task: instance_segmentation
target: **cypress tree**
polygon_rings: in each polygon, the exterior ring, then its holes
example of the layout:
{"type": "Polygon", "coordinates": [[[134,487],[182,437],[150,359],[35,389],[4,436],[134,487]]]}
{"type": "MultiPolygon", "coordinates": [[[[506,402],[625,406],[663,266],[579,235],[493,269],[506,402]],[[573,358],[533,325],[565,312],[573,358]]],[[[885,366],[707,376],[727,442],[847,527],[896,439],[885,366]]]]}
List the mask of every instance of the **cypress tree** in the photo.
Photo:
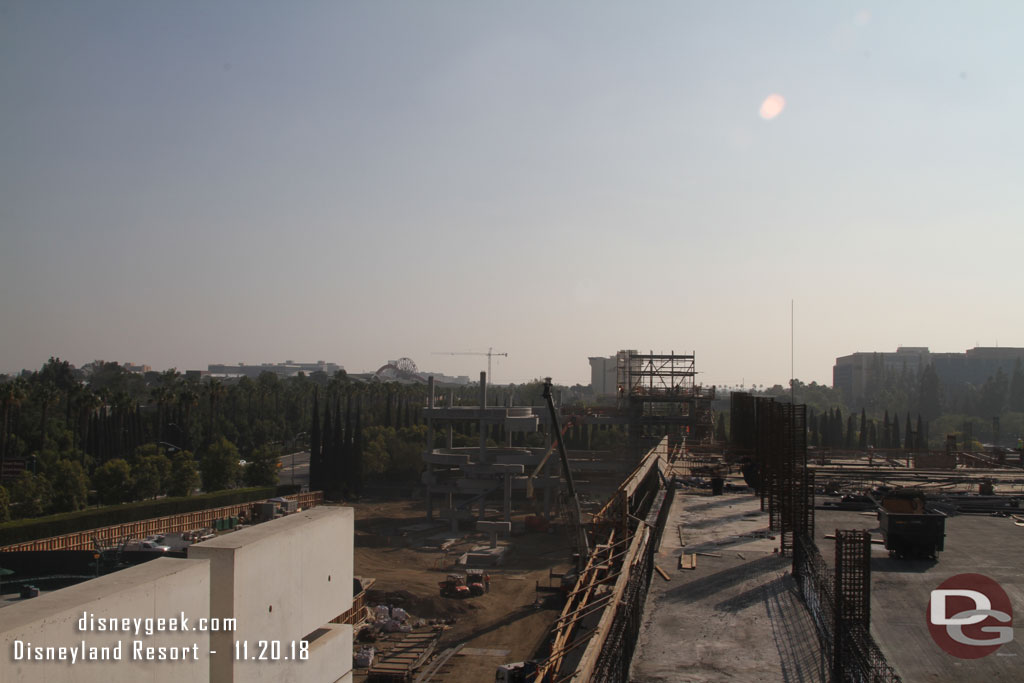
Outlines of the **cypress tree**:
{"type": "Polygon", "coordinates": [[[339,396],[335,405],[334,430],[334,435],[332,441],[332,451],[330,463],[330,486],[331,490],[340,493],[344,482],[343,473],[343,455],[345,447],[344,442],[344,430],[342,421],[341,400],[339,396]]]}
{"type": "Polygon", "coordinates": [[[916,438],[916,447],[920,450],[925,450],[927,447],[927,440],[925,431],[922,425],[922,417],[920,412],[917,417],[916,430],[917,433],[916,438]]]}
{"type": "Polygon", "coordinates": [[[890,448],[898,449],[901,447],[900,440],[900,429],[898,415],[894,415],[891,431],[891,437],[890,448]]]}
{"type": "Polygon", "coordinates": [[[908,450],[913,448],[913,435],[911,427],[911,419],[909,410],[906,415],[905,432],[904,444],[904,448],[908,450]]]}
{"type": "Polygon", "coordinates": [[[361,494],[363,473],[362,468],[362,439],[361,400],[357,399],[355,414],[355,426],[353,432],[353,441],[351,467],[351,482],[352,488],[356,495],[361,494]]]}
{"type": "Polygon", "coordinates": [[[1007,404],[1007,410],[1014,412],[1024,412],[1024,371],[1020,357],[1016,361],[1010,384],[1009,393],[1007,404]]]}
{"type": "Polygon", "coordinates": [[[851,449],[854,447],[855,439],[855,419],[852,413],[847,418],[846,436],[844,446],[847,449],[851,449]]]}
{"type": "Polygon", "coordinates": [[[354,454],[352,416],[352,398],[350,394],[347,394],[344,421],[344,440],[342,452],[341,472],[344,485],[346,489],[349,493],[354,493],[354,488],[352,483],[353,473],[353,469],[352,465],[354,454]]]}
{"type": "MultiPolygon", "coordinates": [[[[334,446],[333,442],[334,432],[331,420],[331,410],[330,399],[325,404],[323,421],[322,436],[322,452],[320,460],[319,474],[316,489],[323,490],[329,486],[331,456],[334,451],[334,446]]],[[[311,491],[313,487],[311,482],[311,491]]]]}
{"type": "Polygon", "coordinates": [[[310,489],[313,490],[313,481],[317,479],[319,475],[319,462],[321,455],[321,433],[318,402],[318,390],[314,386],[312,416],[312,424],[310,430],[310,462],[309,471],[310,489]]]}

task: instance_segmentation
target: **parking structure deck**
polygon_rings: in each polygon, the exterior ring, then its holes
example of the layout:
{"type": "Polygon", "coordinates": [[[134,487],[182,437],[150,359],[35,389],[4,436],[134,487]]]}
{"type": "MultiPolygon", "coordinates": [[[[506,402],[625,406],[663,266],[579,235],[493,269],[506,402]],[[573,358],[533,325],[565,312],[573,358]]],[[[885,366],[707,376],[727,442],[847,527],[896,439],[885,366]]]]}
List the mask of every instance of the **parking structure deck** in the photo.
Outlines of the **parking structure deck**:
{"type": "Polygon", "coordinates": [[[768,513],[761,512],[759,499],[750,494],[705,495],[680,492],[672,506],[656,562],[670,577],[669,582],[655,574],[645,605],[643,623],[629,678],[637,683],[674,682],[760,681],[815,682],[823,680],[827,664],[823,661],[813,623],[797,593],[791,573],[791,559],[778,555],[779,540],[768,533],[768,513]],[[679,557],[684,554],[697,557],[696,569],[681,569],[679,557]]]}
{"type": "MultiPolygon", "coordinates": [[[[886,658],[905,682],[1024,681],[1024,558],[1024,527],[1015,526],[1013,518],[965,514],[947,518],[945,524],[945,550],[938,555],[938,560],[903,560],[890,557],[884,546],[873,543],[871,565],[871,632],[886,658]],[[1008,595],[1014,610],[1014,638],[993,654],[977,659],[960,659],[944,652],[931,637],[926,620],[930,592],[952,576],[966,573],[982,574],[998,582],[1008,595]]],[[[876,513],[868,512],[817,510],[816,542],[825,560],[831,565],[834,561],[834,540],[824,538],[839,529],[868,529],[874,539],[881,539],[876,513]]]]}

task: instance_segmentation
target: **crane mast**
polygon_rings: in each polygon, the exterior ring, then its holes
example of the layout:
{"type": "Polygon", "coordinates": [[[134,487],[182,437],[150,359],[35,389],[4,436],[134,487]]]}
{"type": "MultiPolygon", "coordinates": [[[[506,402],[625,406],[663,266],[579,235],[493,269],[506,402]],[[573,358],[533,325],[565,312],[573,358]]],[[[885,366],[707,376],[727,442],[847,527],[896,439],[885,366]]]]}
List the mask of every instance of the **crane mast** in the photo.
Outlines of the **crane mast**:
{"type": "Polygon", "coordinates": [[[569,510],[574,528],[579,555],[577,571],[579,571],[586,563],[590,554],[589,544],[586,531],[582,522],[582,513],[578,493],[575,487],[561,430],[551,391],[552,386],[551,377],[544,379],[543,395],[548,407],[554,433],[556,437],[564,476],[569,497],[569,510]]]}

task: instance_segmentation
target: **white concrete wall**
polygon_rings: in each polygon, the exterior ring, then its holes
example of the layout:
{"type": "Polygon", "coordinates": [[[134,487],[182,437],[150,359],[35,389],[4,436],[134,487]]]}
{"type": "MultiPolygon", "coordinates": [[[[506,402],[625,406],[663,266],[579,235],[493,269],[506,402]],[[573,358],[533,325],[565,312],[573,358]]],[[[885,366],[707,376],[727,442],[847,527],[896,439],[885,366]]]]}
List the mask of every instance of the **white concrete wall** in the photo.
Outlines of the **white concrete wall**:
{"type": "Polygon", "coordinates": [[[617,394],[617,358],[614,356],[610,357],[591,357],[588,359],[591,367],[591,387],[595,394],[599,396],[612,396],[617,394]]]}
{"type": "Polygon", "coordinates": [[[210,578],[208,563],[167,558],[160,559],[11,605],[0,609],[0,680],[5,683],[45,681],[49,683],[135,681],[178,683],[184,681],[209,682],[209,633],[197,630],[156,633],[152,635],[79,629],[79,621],[84,613],[103,619],[135,619],[179,617],[182,612],[188,620],[188,628],[199,629],[198,619],[209,616],[210,578]],[[120,642],[120,661],[15,661],[14,656],[15,640],[36,647],[80,647],[84,640],[86,647],[108,647],[113,648],[120,642]],[[139,641],[142,647],[189,649],[189,661],[136,661],[133,641],[139,641]]]}
{"type": "Polygon", "coordinates": [[[218,652],[210,658],[210,679],[216,681],[292,681],[333,683],[351,669],[351,630],[335,630],[310,644],[308,661],[291,661],[291,643],[300,641],[348,609],[352,604],[354,528],[354,514],[351,508],[319,507],[229,534],[189,547],[189,558],[209,559],[212,580],[211,609],[214,616],[237,618],[237,630],[230,634],[213,634],[210,647],[218,652]],[[282,658],[276,661],[253,659],[261,655],[259,641],[278,641],[282,658]],[[247,642],[249,660],[236,661],[235,642],[247,642]],[[325,648],[320,642],[347,640],[347,644],[325,648]]]}

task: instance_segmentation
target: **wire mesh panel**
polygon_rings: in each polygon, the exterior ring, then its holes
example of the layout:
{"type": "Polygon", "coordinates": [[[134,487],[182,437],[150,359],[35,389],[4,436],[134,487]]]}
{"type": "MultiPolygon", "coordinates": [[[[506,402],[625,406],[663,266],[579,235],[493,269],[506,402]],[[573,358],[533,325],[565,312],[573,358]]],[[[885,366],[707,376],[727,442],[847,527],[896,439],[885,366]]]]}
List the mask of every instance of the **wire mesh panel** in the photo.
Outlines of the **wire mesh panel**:
{"type": "Polygon", "coordinates": [[[835,566],[837,605],[837,619],[848,625],[859,624],[867,629],[870,625],[870,541],[870,533],[865,530],[837,530],[835,542],[835,566]]]}
{"type": "Polygon", "coordinates": [[[757,456],[764,465],[763,481],[766,489],[761,500],[767,499],[770,525],[780,536],[780,551],[787,555],[793,553],[795,537],[813,530],[813,513],[808,514],[808,507],[813,508],[813,488],[808,486],[806,471],[806,406],[771,402],[757,402],[758,442],[757,456]]]}
{"type": "Polygon", "coordinates": [[[757,434],[756,429],[756,419],[755,399],[751,394],[743,392],[733,392],[730,396],[730,441],[734,448],[746,451],[754,451],[756,447],[757,434]]]}
{"type": "MultiPolygon", "coordinates": [[[[800,592],[815,625],[822,650],[832,664],[832,679],[834,683],[901,683],[901,679],[888,662],[870,634],[869,623],[870,585],[870,535],[866,554],[862,539],[847,540],[841,553],[849,568],[851,561],[857,569],[852,573],[844,572],[842,580],[847,591],[841,608],[837,585],[838,571],[830,571],[810,536],[799,536],[795,539],[793,573],[800,592]],[[858,584],[865,590],[856,590],[858,584]],[[843,617],[843,609],[849,617],[843,617]]],[[[837,537],[837,550],[840,542],[837,537]]]]}

